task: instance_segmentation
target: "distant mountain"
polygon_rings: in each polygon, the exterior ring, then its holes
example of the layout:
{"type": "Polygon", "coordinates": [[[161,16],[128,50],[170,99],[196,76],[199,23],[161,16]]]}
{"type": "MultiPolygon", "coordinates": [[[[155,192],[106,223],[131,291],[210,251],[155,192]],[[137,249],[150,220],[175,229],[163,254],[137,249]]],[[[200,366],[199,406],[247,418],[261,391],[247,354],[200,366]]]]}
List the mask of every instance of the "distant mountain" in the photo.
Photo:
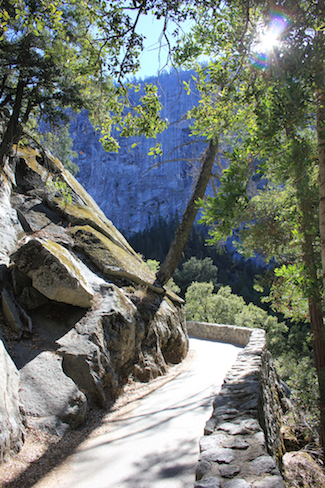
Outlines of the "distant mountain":
{"type": "MultiPolygon", "coordinates": [[[[155,158],[148,156],[149,150],[156,142],[142,137],[140,146],[130,148],[135,139],[119,139],[121,148],[118,154],[105,152],[99,141],[100,136],[91,125],[85,113],[80,114],[71,122],[70,133],[74,142],[74,150],[78,152],[79,157],[74,161],[80,168],[77,178],[98,204],[115,226],[129,235],[148,227],[160,216],[167,220],[177,213],[181,216],[185,208],[193,187],[198,167],[198,159],[207,146],[204,142],[195,142],[190,135],[190,122],[186,117],[188,110],[198,104],[199,96],[195,92],[188,95],[183,86],[183,81],[189,82],[192,72],[174,72],[159,76],[159,97],[164,107],[162,117],[168,119],[169,128],[157,138],[163,147],[163,156],[155,158]]],[[[156,84],[156,77],[144,81],[156,84]]]]}

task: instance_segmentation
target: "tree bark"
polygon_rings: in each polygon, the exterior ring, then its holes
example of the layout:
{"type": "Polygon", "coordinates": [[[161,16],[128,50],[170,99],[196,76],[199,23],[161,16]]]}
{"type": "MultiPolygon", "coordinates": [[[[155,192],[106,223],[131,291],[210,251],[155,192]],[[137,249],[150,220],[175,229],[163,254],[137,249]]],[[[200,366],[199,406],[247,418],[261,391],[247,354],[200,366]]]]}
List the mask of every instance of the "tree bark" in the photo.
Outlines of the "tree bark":
{"type": "MultiPolygon", "coordinates": [[[[315,251],[314,240],[315,232],[313,228],[314,209],[310,195],[310,185],[308,171],[306,171],[307,165],[299,144],[293,135],[291,139],[295,148],[293,154],[293,158],[295,174],[295,184],[297,192],[297,197],[301,213],[300,223],[300,227],[303,237],[302,249],[304,262],[307,276],[309,316],[312,336],[314,367],[315,366],[318,380],[319,390],[320,428],[319,435],[320,444],[324,451],[325,445],[325,333],[322,309],[322,290],[317,275],[317,256],[315,251]]],[[[320,216],[322,210],[320,205],[320,216]]],[[[325,158],[322,163],[325,165],[325,158]]],[[[325,261],[323,261],[323,270],[325,261]]],[[[324,152],[322,156],[324,159],[324,152]]]]}
{"type": "Polygon", "coordinates": [[[217,150],[217,142],[211,141],[208,148],[204,154],[199,177],[197,183],[182,219],[179,225],[166,257],[156,276],[158,283],[162,285],[166,284],[173,274],[179,262],[191,229],[196,217],[198,209],[197,201],[199,198],[203,198],[211,173],[217,150]]]}
{"type": "Polygon", "coordinates": [[[325,349],[324,330],[324,326],[321,305],[317,303],[312,296],[309,300],[309,313],[310,317],[313,346],[314,365],[316,369],[319,387],[319,398],[320,420],[320,427],[319,436],[320,444],[323,449],[323,455],[324,457],[325,439],[325,349]]]}
{"type": "MultiPolygon", "coordinates": [[[[319,222],[321,242],[322,273],[323,281],[323,288],[325,291],[325,93],[321,90],[318,95],[317,106],[317,123],[316,128],[317,132],[318,152],[319,176],[319,222]]],[[[325,358],[324,335],[324,328],[323,319],[321,316],[322,327],[317,323],[321,320],[315,320],[316,324],[316,328],[313,334],[315,361],[319,383],[320,399],[321,429],[320,439],[323,450],[323,456],[325,451],[325,358]]]]}
{"type": "Polygon", "coordinates": [[[7,158],[11,155],[12,149],[13,144],[18,142],[20,136],[19,119],[21,111],[24,91],[25,86],[25,82],[21,79],[19,79],[16,90],[15,101],[12,113],[5,131],[0,145],[0,169],[5,165],[7,158]]]}
{"type": "Polygon", "coordinates": [[[313,244],[312,233],[308,226],[308,212],[303,209],[307,207],[302,205],[303,219],[305,222],[303,226],[304,241],[303,246],[304,258],[310,290],[310,294],[308,300],[310,325],[312,334],[313,354],[314,364],[318,379],[319,393],[320,427],[319,436],[320,443],[324,452],[325,444],[325,333],[322,309],[322,298],[317,275],[316,257],[313,244]]]}

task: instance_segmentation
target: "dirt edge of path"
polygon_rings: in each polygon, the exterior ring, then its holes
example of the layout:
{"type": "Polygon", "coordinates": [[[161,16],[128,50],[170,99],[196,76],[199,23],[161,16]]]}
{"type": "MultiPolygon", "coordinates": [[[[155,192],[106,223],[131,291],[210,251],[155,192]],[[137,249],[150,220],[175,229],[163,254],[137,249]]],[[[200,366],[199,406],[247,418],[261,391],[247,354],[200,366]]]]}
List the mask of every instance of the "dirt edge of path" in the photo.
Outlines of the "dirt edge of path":
{"type": "Polygon", "coordinates": [[[112,421],[122,417],[134,406],[136,402],[175,378],[181,373],[189,370],[191,364],[195,357],[195,352],[190,350],[186,358],[180,364],[171,366],[166,374],[146,383],[142,383],[130,381],[124,386],[122,393],[115,402],[108,403],[104,409],[90,408],[87,421],[79,428],[71,431],[61,438],[43,432],[27,426],[24,445],[21,451],[8,459],[0,465],[0,487],[13,488],[29,488],[39,484],[44,477],[55,477],[55,470],[67,461],[68,457],[76,451],[82,442],[108,432],[112,421]]]}

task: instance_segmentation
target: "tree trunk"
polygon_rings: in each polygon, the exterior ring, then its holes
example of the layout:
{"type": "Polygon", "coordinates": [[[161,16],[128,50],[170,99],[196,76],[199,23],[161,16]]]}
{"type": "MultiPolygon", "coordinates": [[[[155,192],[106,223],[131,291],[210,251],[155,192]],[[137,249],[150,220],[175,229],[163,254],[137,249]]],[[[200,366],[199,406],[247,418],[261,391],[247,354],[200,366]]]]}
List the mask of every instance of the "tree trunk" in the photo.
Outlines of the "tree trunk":
{"type": "Polygon", "coordinates": [[[23,97],[25,85],[25,82],[20,78],[17,85],[16,92],[15,101],[12,113],[2,139],[0,146],[0,169],[5,165],[7,158],[11,155],[12,149],[13,144],[18,142],[20,136],[19,119],[21,111],[23,97]]]}
{"type": "MultiPolygon", "coordinates": [[[[317,103],[317,124],[316,124],[318,148],[319,180],[319,221],[321,244],[322,272],[323,282],[323,290],[325,290],[325,91],[319,91],[317,103]]],[[[319,383],[320,399],[321,427],[320,437],[321,445],[323,449],[323,457],[325,452],[325,366],[324,327],[322,313],[322,308],[320,303],[319,307],[321,310],[316,313],[322,316],[315,320],[315,328],[313,334],[315,361],[319,383]]]]}
{"type": "Polygon", "coordinates": [[[217,150],[217,143],[211,141],[203,157],[202,165],[197,183],[191,198],[188,204],[182,219],[179,225],[166,257],[156,276],[158,283],[162,285],[166,284],[173,274],[181,258],[181,256],[199,208],[196,202],[199,198],[203,198],[211,173],[217,150]]]}
{"type": "MultiPolygon", "coordinates": [[[[303,241],[302,246],[304,262],[307,276],[309,316],[312,336],[314,365],[317,373],[319,388],[320,431],[319,436],[320,443],[324,452],[325,444],[325,333],[322,310],[322,292],[317,275],[317,256],[315,252],[313,223],[314,211],[310,194],[310,184],[308,170],[306,171],[308,164],[304,157],[303,152],[300,148],[300,143],[293,137],[291,138],[293,150],[293,157],[295,176],[295,184],[297,193],[297,197],[301,213],[300,224],[300,228],[303,235],[303,241]]],[[[324,266],[325,261],[323,261],[323,270],[324,266]]]]}
{"type": "Polygon", "coordinates": [[[325,93],[321,93],[318,98],[317,117],[317,128],[318,150],[319,178],[319,219],[321,243],[322,269],[323,283],[323,287],[325,291],[325,93]]]}
{"type": "Polygon", "coordinates": [[[309,311],[313,344],[314,365],[316,369],[318,379],[320,396],[319,400],[320,418],[320,429],[319,436],[321,445],[324,453],[325,441],[325,349],[324,326],[321,306],[311,297],[309,300],[309,311]]]}

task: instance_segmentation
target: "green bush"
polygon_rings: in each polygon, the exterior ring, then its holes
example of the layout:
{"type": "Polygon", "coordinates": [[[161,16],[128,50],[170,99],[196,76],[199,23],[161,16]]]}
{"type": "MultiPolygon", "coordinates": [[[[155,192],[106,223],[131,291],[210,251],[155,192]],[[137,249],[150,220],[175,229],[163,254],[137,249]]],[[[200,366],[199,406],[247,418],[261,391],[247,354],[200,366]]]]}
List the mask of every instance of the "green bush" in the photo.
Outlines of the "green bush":
{"type": "Polygon", "coordinates": [[[267,333],[268,347],[276,357],[283,353],[286,347],[286,340],[285,335],[288,331],[288,328],[284,322],[279,322],[277,318],[269,314],[264,310],[251,303],[247,305],[242,297],[232,293],[230,286],[221,287],[217,293],[213,293],[214,286],[212,282],[208,283],[203,283],[193,282],[188,288],[185,295],[186,303],[186,316],[187,320],[207,322],[233,325],[251,328],[263,328],[267,333]]]}

